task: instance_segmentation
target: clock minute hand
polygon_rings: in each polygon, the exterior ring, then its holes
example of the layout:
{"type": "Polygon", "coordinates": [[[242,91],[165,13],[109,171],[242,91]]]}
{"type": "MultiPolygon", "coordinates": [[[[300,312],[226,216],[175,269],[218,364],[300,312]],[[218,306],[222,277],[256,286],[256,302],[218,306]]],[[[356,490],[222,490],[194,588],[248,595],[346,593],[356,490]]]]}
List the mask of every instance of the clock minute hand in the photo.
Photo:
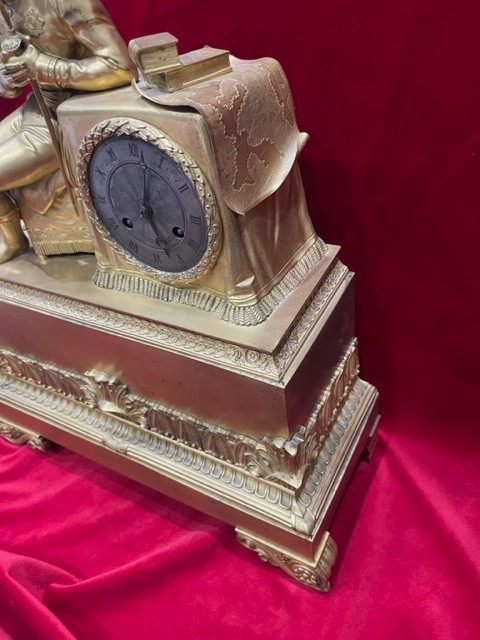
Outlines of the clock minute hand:
{"type": "Polygon", "coordinates": [[[143,203],[145,207],[148,207],[147,202],[148,191],[147,186],[147,179],[146,175],[147,171],[147,166],[144,159],[143,151],[141,151],[140,158],[141,160],[140,165],[143,171],[142,172],[143,178],[142,195],[143,203]]]}
{"type": "Polygon", "coordinates": [[[144,201],[140,208],[140,213],[141,217],[149,223],[155,233],[156,237],[156,241],[162,248],[169,258],[169,252],[167,248],[167,239],[160,233],[158,228],[154,220],[152,211],[144,201]]]}
{"type": "Polygon", "coordinates": [[[157,242],[165,252],[168,258],[169,256],[170,258],[170,254],[167,247],[167,240],[159,237],[157,237],[157,242]]]}
{"type": "Polygon", "coordinates": [[[141,217],[147,220],[152,228],[156,235],[156,242],[165,252],[168,258],[170,254],[167,247],[167,239],[160,233],[153,217],[153,213],[147,202],[148,198],[147,176],[146,176],[148,168],[144,158],[143,151],[141,151],[140,157],[143,177],[142,186],[142,198],[143,202],[140,208],[141,217]]]}

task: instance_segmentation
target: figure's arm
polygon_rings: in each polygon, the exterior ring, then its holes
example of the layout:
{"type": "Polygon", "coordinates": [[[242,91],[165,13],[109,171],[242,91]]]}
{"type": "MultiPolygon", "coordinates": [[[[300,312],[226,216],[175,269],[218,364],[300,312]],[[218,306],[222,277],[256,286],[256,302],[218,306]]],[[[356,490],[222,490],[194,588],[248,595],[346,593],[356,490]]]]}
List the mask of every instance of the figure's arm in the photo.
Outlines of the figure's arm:
{"type": "Polygon", "coordinates": [[[34,45],[29,44],[22,55],[10,61],[9,68],[16,74],[18,84],[26,84],[32,77],[45,89],[75,89],[85,91],[95,91],[108,89],[127,84],[133,75],[132,66],[125,44],[103,6],[96,0],[62,0],[58,5],[59,16],[72,34],[72,38],[87,54],[81,59],[70,59],[54,56],[40,51],[34,45]],[[18,71],[24,68],[24,76],[18,71]]]}
{"type": "MultiPolygon", "coordinates": [[[[58,87],[92,91],[111,88],[128,83],[132,76],[132,65],[125,44],[104,7],[98,0],[60,0],[57,5],[64,21],[68,26],[77,42],[87,51],[92,53],[82,60],[69,60],[62,58],[56,58],[42,61],[41,73],[46,83],[54,82],[58,87]]],[[[43,80],[38,78],[41,85],[43,80]]]]}

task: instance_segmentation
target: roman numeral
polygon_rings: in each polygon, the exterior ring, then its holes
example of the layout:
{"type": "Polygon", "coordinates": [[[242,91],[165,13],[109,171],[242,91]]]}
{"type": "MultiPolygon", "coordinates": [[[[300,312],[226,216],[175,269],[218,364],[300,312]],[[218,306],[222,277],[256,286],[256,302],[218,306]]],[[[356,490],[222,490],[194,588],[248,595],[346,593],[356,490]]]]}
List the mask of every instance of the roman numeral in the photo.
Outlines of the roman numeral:
{"type": "Polygon", "coordinates": [[[138,147],[137,143],[133,142],[129,142],[128,144],[130,153],[131,156],[138,157],[138,147]]]}
{"type": "Polygon", "coordinates": [[[130,240],[128,244],[129,249],[133,252],[132,253],[138,254],[138,244],[130,240]]]}
{"type": "Polygon", "coordinates": [[[201,217],[199,216],[190,215],[190,222],[193,224],[200,225],[201,223],[201,217]]]}
{"type": "Polygon", "coordinates": [[[189,189],[189,185],[187,183],[183,183],[178,189],[179,192],[182,193],[183,193],[189,189]]]}
{"type": "Polygon", "coordinates": [[[111,161],[114,162],[117,160],[117,157],[114,151],[115,150],[110,147],[107,148],[107,153],[109,156],[111,161]]]}
{"type": "Polygon", "coordinates": [[[189,239],[187,243],[189,247],[193,249],[195,251],[197,251],[200,247],[199,243],[192,239],[189,239]]]}
{"type": "Polygon", "coordinates": [[[111,218],[107,218],[106,221],[108,224],[109,228],[113,231],[117,230],[119,228],[119,224],[117,222],[115,218],[109,217],[111,218]]]}
{"type": "Polygon", "coordinates": [[[106,173],[103,171],[98,167],[95,168],[95,173],[98,173],[104,180],[106,177],[106,173]]]}

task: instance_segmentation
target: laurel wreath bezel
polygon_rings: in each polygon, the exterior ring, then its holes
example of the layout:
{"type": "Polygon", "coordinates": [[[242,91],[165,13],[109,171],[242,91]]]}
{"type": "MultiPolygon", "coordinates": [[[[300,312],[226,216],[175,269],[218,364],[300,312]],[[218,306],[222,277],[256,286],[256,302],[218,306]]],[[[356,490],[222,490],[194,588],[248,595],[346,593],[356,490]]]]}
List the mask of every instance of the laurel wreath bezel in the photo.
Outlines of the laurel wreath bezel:
{"type": "Polygon", "coordinates": [[[111,118],[98,123],[85,136],[79,149],[77,163],[77,172],[81,194],[87,212],[96,230],[104,241],[129,264],[139,268],[151,277],[168,284],[182,284],[191,282],[206,274],[216,262],[222,243],[222,225],[215,196],[202,171],[192,158],[181,146],[159,129],[143,121],[133,118],[111,118]],[[178,164],[192,183],[203,207],[207,229],[207,246],[204,253],[198,262],[190,268],[180,272],[165,271],[146,264],[127,251],[110,233],[98,215],[93,204],[88,175],[88,170],[91,157],[98,144],[107,138],[118,137],[123,135],[133,136],[157,146],[178,164]]]}

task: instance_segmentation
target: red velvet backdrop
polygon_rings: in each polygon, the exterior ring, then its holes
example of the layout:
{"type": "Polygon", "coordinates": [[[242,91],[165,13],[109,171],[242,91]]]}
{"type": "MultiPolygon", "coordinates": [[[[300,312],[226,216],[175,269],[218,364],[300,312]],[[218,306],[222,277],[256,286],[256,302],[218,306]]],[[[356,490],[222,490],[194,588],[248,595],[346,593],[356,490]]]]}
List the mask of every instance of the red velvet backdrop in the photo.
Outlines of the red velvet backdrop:
{"type": "MultiPolygon", "coordinates": [[[[380,387],[382,402],[381,440],[372,464],[362,466],[335,521],[334,535],[342,548],[329,595],[309,592],[238,545],[230,528],[67,452],[41,453],[0,443],[0,640],[60,639],[257,638],[264,640],[299,638],[368,638],[477,639],[480,634],[478,533],[479,529],[478,400],[478,244],[480,196],[480,5],[472,0],[320,1],[227,3],[216,0],[140,0],[134,2],[104,0],[125,39],[165,30],[179,37],[181,52],[207,44],[228,49],[242,59],[270,55],[280,60],[291,82],[300,127],[312,135],[301,162],[311,213],[320,236],[343,247],[342,258],[357,274],[357,321],[363,377],[380,387]]],[[[5,114],[10,106],[4,99],[0,108],[5,114]]]]}

